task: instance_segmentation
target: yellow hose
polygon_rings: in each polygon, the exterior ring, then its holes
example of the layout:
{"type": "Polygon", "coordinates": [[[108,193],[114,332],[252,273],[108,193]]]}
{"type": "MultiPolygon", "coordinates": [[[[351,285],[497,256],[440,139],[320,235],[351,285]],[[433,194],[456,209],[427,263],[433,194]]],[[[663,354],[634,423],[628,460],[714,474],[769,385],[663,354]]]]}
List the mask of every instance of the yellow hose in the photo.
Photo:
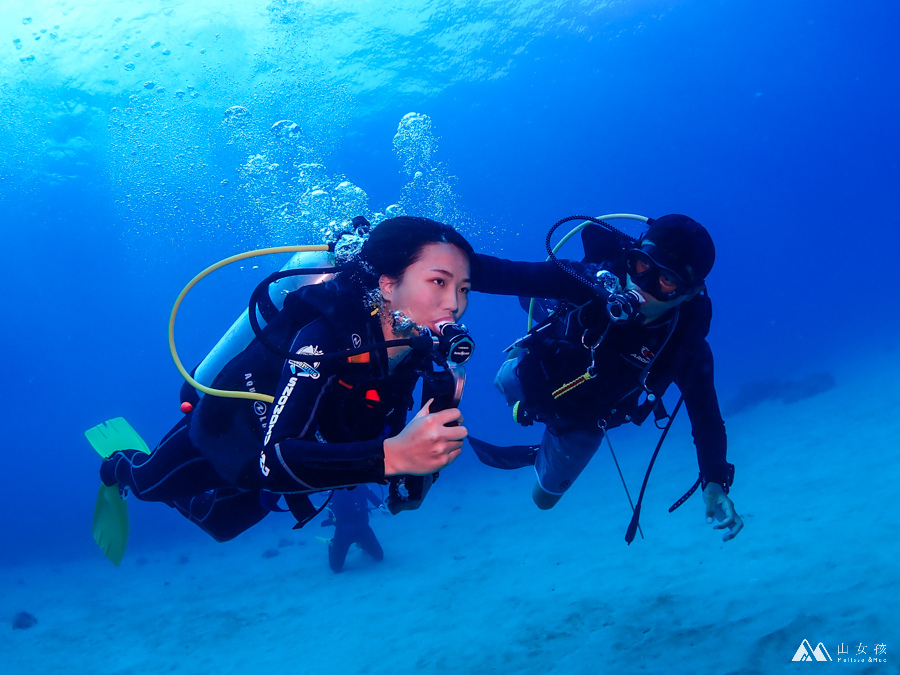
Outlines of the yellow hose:
{"type": "Polygon", "coordinates": [[[235,255],[222,260],[207,268],[194,277],[184,288],[178,296],[174,304],[170,317],[168,329],[168,335],[170,351],[174,362],[180,373],[191,386],[206,394],[223,397],[263,401],[269,403],[274,402],[274,397],[268,395],[243,391],[234,391],[214,389],[197,382],[188,372],[183,365],[177,353],[174,335],[175,319],[179,308],[183,300],[195,284],[211,273],[229,264],[250,258],[265,255],[283,253],[314,252],[329,251],[329,245],[306,245],[275,247],[250,251],[235,255]]]}

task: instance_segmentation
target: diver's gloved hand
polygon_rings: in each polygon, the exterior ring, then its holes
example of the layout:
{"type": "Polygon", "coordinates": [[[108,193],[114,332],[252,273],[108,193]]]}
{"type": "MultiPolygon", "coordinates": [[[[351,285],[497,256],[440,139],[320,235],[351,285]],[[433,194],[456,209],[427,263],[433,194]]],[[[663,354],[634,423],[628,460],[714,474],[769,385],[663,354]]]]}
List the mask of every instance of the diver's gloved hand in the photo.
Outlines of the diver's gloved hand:
{"type": "Polygon", "coordinates": [[[717,529],[727,529],[723,537],[723,541],[728,541],[734,538],[739,533],[743,526],[743,521],[737,513],[731,500],[726,494],[721,484],[710,482],[703,491],[706,513],[706,524],[712,524],[715,520],[719,521],[712,528],[717,529]]]}
{"type": "Polygon", "coordinates": [[[389,495],[386,501],[387,508],[391,514],[395,515],[402,511],[418,509],[424,500],[433,483],[440,474],[436,473],[423,476],[396,476],[390,479],[389,495]]]}
{"type": "Polygon", "coordinates": [[[623,292],[611,295],[607,300],[607,311],[613,322],[620,323],[643,323],[644,317],[640,312],[641,306],[646,300],[637,290],[629,289],[623,292]]]}

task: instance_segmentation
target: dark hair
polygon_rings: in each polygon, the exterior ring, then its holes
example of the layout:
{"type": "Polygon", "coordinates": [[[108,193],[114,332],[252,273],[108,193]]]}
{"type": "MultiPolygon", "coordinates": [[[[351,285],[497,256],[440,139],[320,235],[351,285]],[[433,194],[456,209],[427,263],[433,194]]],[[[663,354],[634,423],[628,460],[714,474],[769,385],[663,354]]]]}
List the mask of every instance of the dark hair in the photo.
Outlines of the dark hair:
{"type": "Polygon", "coordinates": [[[429,244],[446,243],[456,246],[465,254],[471,267],[476,266],[476,254],[466,239],[452,227],[443,223],[426,218],[402,216],[388,219],[373,227],[370,234],[361,249],[359,258],[368,268],[367,272],[375,278],[366,280],[370,285],[383,275],[399,280],[407,268],[421,258],[423,248],[429,244]]]}

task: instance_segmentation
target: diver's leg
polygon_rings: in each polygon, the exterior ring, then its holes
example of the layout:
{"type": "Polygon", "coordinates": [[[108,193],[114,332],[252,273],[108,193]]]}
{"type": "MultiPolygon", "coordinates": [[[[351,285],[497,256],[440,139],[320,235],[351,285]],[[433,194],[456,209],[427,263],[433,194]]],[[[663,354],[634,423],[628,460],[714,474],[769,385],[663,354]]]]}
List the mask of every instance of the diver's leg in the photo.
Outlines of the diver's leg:
{"type": "Polygon", "coordinates": [[[147,501],[159,501],[169,503],[178,498],[195,496],[203,492],[227,485],[214,469],[208,460],[202,456],[189,440],[187,420],[181,420],[160,442],[150,454],[135,450],[114,451],[102,464],[100,470],[101,480],[107,485],[119,484],[128,488],[139,499],[147,501]]]}
{"type": "Polygon", "coordinates": [[[532,495],[535,503],[542,510],[550,509],[558,502],[566,491],[585,468],[596,451],[602,439],[602,430],[569,430],[565,432],[554,432],[548,427],[544,433],[535,464],[537,479],[532,495]]]}
{"type": "Polygon", "coordinates": [[[337,525],[335,529],[335,534],[330,543],[328,553],[329,565],[333,572],[337,573],[342,570],[348,550],[353,542],[351,537],[347,536],[346,530],[337,525]]]}
{"type": "Polygon", "coordinates": [[[384,554],[382,547],[378,541],[374,532],[368,524],[359,530],[356,539],[360,547],[377,561],[383,560],[384,554]]]}
{"type": "Polygon", "coordinates": [[[540,482],[537,480],[533,488],[532,497],[534,502],[539,509],[544,510],[550,510],[561,498],[563,493],[557,494],[549,493],[542,488],[540,482]]]}
{"type": "Polygon", "coordinates": [[[262,520],[270,512],[261,504],[258,491],[243,491],[236,488],[222,488],[191,497],[180,498],[174,501],[174,507],[184,516],[219,542],[229,541],[262,520]]]}

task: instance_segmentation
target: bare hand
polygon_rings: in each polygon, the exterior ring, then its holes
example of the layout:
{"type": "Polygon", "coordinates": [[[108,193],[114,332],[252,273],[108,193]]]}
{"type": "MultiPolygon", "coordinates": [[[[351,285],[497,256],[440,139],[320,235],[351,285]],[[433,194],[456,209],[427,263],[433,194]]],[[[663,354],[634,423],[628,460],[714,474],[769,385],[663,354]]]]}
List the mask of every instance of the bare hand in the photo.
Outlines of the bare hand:
{"type": "Polygon", "coordinates": [[[460,454],[463,442],[469,433],[463,425],[463,416],[457,408],[451,408],[430,414],[429,409],[434,399],[430,399],[403,430],[400,434],[384,441],[385,464],[385,476],[406,474],[425,475],[441,470],[454,461],[460,454]],[[456,421],[457,426],[446,426],[456,421]]]}
{"type": "Polygon", "coordinates": [[[703,494],[706,510],[706,523],[711,524],[716,520],[720,521],[713,525],[714,529],[728,529],[723,536],[723,541],[727,542],[735,537],[743,527],[743,521],[737,513],[731,500],[725,493],[721,485],[714,483],[709,483],[704,490],[703,494]]]}

